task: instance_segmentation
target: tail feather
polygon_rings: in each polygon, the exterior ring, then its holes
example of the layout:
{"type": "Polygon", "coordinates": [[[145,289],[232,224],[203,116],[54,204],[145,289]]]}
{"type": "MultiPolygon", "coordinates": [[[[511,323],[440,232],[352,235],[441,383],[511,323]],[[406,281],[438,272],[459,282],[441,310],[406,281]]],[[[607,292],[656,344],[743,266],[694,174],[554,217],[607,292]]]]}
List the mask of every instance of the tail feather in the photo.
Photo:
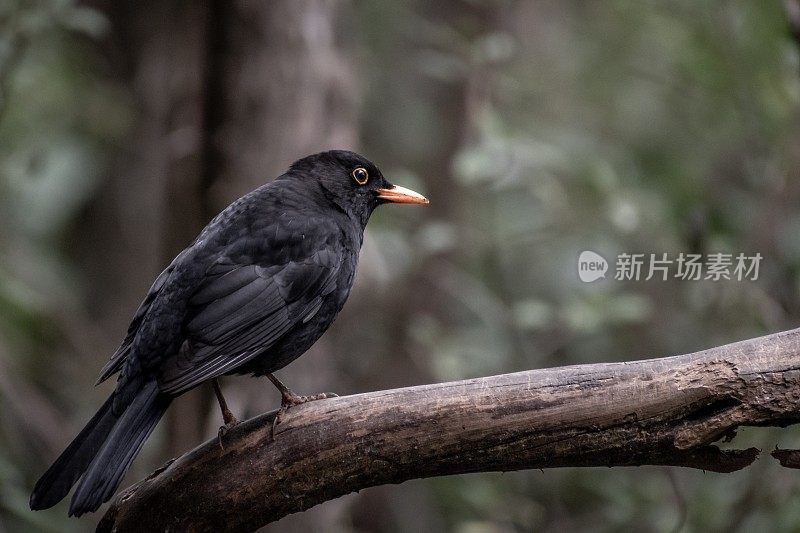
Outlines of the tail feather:
{"type": "Polygon", "coordinates": [[[113,396],[108,399],[67,448],[37,482],[30,499],[30,506],[32,510],[40,510],[52,507],[66,496],[74,484],[87,468],[99,451],[118,419],[112,412],[113,396]]]}
{"type": "Polygon", "coordinates": [[[80,481],[71,502],[70,515],[79,516],[83,513],[96,510],[111,497],[135,457],[169,405],[171,397],[160,394],[156,382],[148,382],[141,388],[121,413],[114,414],[113,404],[115,396],[111,396],[79,434],[36,484],[30,500],[30,509],[37,510],[50,508],[65,497],[76,481],[80,481]]]}
{"type": "Polygon", "coordinates": [[[88,467],[73,496],[70,507],[70,516],[79,516],[84,513],[94,511],[111,498],[133,460],[170,404],[171,398],[159,393],[156,382],[150,382],[138,393],[112,430],[102,448],[88,467]]]}

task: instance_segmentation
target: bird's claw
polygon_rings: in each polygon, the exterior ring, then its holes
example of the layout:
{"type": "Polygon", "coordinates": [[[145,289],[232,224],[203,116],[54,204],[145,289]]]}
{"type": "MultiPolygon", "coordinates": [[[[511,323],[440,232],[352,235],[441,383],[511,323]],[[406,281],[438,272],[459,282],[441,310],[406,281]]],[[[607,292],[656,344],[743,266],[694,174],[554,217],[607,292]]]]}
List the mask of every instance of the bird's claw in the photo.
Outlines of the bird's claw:
{"type": "Polygon", "coordinates": [[[221,451],[225,452],[223,441],[224,436],[233,428],[240,423],[235,417],[231,416],[231,418],[227,420],[225,424],[219,427],[218,434],[218,441],[221,451]]]}
{"type": "Polygon", "coordinates": [[[338,397],[336,393],[329,392],[312,395],[299,395],[292,393],[283,396],[281,406],[286,410],[290,407],[313,401],[338,397]]]}
{"type": "Polygon", "coordinates": [[[298,395],[290,391],[286,391],[282,396],[281,406],[273,419],[270,436],[270,441],[274,443],[275,437],[275,428],[281,421],[282,417],[288,410],[291,407],[314,401],[339,397],[338,394],[330,392],[321,393],[313,395],[298,395]]]}

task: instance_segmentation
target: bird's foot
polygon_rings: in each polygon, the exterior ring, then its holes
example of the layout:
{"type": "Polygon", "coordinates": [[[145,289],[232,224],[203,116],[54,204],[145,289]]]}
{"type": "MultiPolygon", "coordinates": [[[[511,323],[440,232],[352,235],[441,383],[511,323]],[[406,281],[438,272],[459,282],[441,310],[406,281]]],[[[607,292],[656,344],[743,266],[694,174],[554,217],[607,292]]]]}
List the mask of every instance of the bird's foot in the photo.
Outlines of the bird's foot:
{"type": "Polygon", "coordinates": [[[299,395],[288,389],[286,391],[282,391],[282,398],[281,407],[285,410],[291,407],[312,401],[337,397],[337,394],[329,392],[316,394],[317,395],[299,395]]]}
{"type": "Polygon", "coordinates": [[[224,436],[232,429],[241,422],[232,415],[230,417],[226,417],[225,424],[219,427],[218,434],[218,441],[221,451],[225,452],[223,441],[224,436]]]}
{"type": "Polygon", "coordinates": [[[288,389],[281,390],[282,397],[281,406],[273,419],[270,436],[272,443],[275,439],[275,427],[281,422],[283,415],[287,412],[289,408],[309,402],[314,401],[338,397],[335,393],[329,392],[312,395],[299,395],[288,389]]]}
{"type": "Polygon", "coordinates": [[[274,442],[275,427],[280,423],[282,417],[290,407],[313,401],[330,398],[339,397],[334,393],[322,393],[314,395],[305,396],[296,394],[272,374],[267,374],[268,379],[277,387],[281,394],[281,406],[273,419],[270,437],[274,442]]]}

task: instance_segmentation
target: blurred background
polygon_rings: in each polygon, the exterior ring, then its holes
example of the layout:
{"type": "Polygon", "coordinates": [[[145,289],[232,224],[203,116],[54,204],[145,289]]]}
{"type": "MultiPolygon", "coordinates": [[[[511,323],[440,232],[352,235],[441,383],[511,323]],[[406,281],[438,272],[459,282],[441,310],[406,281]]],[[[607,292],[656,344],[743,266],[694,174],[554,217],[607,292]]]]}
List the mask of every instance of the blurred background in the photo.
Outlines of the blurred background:
{"type": "MultiPolygon", "coordinates": [[[[34,514],[26,506],[33,483],[100,405],[114,384],[92,387],[99,369],[121,340],[135,309],[156,275],[216,212],[241,195],[282,172],[294,159],[325,148],[354,148],[379,164],[388,179],[420,191],[432,200],[427,207],[378,209],[367,231],[357,284],[339,320],[312,350],[278,375],[299,392],[335,391],[344,394],[560,365],[674,355],[794,327],[800,323],[800,68],[795,0],[709,2],[677,1],[323,0],[252,2],[0,0],[0,531],[91,531],[102,513],[66,521],[66,504],[34,514]],[[618,253],[762,253],[757,281],[578,281],[577,256],[586,248],[612,260],[618,253]]],[[[441,478],[368,489],[287,518],[263,531],[405,532],[608,531],[800,531],[800,473],[780,468],[766,454],[750,468],[728,475],[665,468],[567,469],[441,478]]],[[[179,398],[137,460],[123,487],[215,434],[221,421],[209,386],[179,398]]],[[[234,412],[247,417],[277,407],[280,396],[267,381],[241,377],[222,380],[234,412]]],[[[800,446],[800,429],[741,429],[736,446],[800,446]]]]}

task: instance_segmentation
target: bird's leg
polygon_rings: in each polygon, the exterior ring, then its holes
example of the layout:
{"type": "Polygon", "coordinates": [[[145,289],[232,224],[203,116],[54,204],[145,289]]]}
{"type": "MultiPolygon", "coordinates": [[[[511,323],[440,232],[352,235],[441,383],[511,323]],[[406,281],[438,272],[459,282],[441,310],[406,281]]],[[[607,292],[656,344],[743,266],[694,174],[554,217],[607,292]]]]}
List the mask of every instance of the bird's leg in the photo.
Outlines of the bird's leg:
{"type": "Polygon", "coordinates": [[[240,422],[238,420],[229,409],[221,390],[217,379],[213,378],[211,381],[214,392],[218,402],[223,417],[224,425],[219,427],[218,437],[220,448],[224,451],[223,441],[222,440],[225,434],[232,428],[240,422]]]}
{"type": "Polygon", "coordinates": [[[211,380],[212,382],[212,386],[214,390],[224,421],[226,425],[234,425],[239,422],[229,409],[226,401],[223,395],[219,385],[218,380],[215,378],[211,380]]]}
{"type": "Polygon", "coordinates": [[[284,384],[275,376],[272,374],[267,374],[268,379],[276,386],[281,393],[282,398],[281,405],[283,408],[287,409],[292,406],[298,405],[312,401],[329,398],[338,397],[335,393],[322,393],[314,395],[299,395],[295,393],[284,384]]]}
{"type": "Polygon", "coordinates": [[[287,408],[294,405],[298,405],[304,403],[303,397],[295,393],[280,381],[277,377],[270,373],[271,374],[267,374],[268,379],[277,387],[281,394],[281,406],[287,408]]]}
{"type": "Polygon", "coordinates": [[[296,394],[278,379],[277,377],[270,373],[266,375],[281,393],[281,406],[274,418],[271,431],[271,440],[274,440],[274,433],[275,427],[281,420],[282,416],[290,407],[317,400],[338,397],[336,393],[323,393],[305,396],[296,394]]]}

